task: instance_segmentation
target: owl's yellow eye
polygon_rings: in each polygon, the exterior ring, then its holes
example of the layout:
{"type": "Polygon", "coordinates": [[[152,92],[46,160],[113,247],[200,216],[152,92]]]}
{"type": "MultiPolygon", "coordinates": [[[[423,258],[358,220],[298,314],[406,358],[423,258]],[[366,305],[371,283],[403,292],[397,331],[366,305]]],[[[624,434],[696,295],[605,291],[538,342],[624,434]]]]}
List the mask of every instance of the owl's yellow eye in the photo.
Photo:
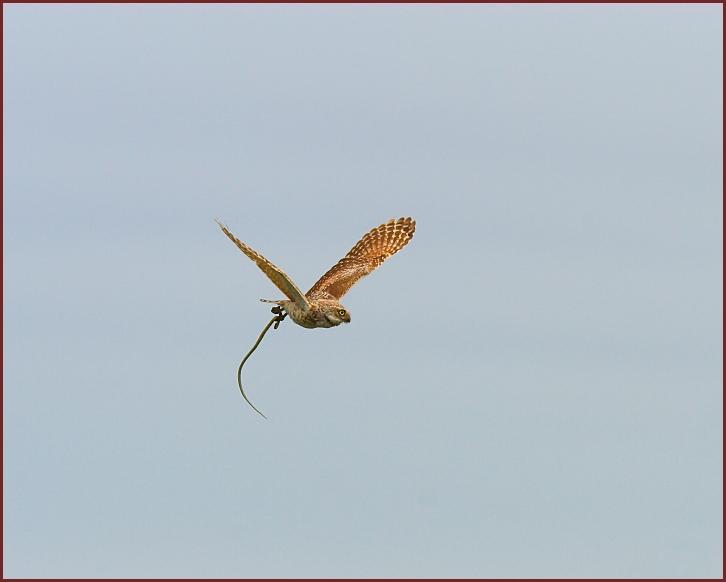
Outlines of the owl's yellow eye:
{"type": "Polygon", "coordinates": [[[338,312],[339,315],[341,316],[345,316],[346,312],[344,309],[340,309],[338,312]]]}

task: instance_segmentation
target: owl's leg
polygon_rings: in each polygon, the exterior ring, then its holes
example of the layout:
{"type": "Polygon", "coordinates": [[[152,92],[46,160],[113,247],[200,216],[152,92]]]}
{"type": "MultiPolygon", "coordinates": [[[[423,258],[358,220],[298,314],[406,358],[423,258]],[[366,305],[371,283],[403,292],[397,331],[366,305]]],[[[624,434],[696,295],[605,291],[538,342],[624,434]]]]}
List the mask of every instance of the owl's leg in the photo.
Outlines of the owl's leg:
{"type": "Polygon", "coordinates": [[[282,310],[284,309],[280,306],[276,306],[271,309],[272,313],[277,315],[277,318],[275,319],[274,328],[277,329],[280,323],[284,320],[287,315],[288,314],[282,310]]]}

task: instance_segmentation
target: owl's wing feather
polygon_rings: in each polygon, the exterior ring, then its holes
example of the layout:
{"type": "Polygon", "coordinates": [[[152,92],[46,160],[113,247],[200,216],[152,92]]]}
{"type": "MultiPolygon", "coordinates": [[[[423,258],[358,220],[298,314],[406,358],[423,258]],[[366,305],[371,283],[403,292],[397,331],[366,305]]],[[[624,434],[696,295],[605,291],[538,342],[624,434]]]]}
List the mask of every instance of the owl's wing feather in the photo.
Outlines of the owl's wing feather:
{"type": "Polygon", "coordinates": [[[368,232],[345,256],[322,276],[308,292],[307,296],[313,299],[328,298],[340,299],[358,280],[372,272],[388,258],[400,250],[412,239],[415,229],[415,220],[408,218],[392,219],[368,232]]]}
{"type": "Polygon", "coordinates": [[[249,258],[256,263],[258,267],[262,270],[281,292],[300,307],[306,309],[311,306],[305,296],[287,274],[253,249],[238,239],[220,222],[216,221],[226,236],[249,258]]]}

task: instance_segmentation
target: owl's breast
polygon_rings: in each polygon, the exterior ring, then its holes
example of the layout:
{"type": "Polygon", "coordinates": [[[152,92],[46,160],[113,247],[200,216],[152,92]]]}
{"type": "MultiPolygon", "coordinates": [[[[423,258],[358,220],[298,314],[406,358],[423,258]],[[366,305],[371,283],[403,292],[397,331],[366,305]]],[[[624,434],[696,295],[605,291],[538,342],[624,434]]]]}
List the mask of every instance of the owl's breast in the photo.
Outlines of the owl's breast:
{"type": "Polygon", "coordinates": [[[284,307],[292,320],[297,324],[306,328],[328,328],[332,326],[319,307],[313,303],[310,309],[302,309],[292,302],[284,307]]]}

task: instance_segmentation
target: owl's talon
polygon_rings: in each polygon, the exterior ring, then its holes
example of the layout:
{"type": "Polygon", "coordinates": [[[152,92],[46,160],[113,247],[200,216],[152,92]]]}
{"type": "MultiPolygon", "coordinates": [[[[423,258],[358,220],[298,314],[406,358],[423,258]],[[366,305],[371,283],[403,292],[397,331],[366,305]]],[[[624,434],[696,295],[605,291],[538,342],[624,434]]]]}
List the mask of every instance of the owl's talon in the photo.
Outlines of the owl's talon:
{"type": "Polygon", "coordinates": [[[280,306],[276,306],[271,309],[271,312],[277,316],[274,321],[275,321],[274,325],[274,329],[278,328],[280,323],[284,320],[287,315],[280,306]]]}

